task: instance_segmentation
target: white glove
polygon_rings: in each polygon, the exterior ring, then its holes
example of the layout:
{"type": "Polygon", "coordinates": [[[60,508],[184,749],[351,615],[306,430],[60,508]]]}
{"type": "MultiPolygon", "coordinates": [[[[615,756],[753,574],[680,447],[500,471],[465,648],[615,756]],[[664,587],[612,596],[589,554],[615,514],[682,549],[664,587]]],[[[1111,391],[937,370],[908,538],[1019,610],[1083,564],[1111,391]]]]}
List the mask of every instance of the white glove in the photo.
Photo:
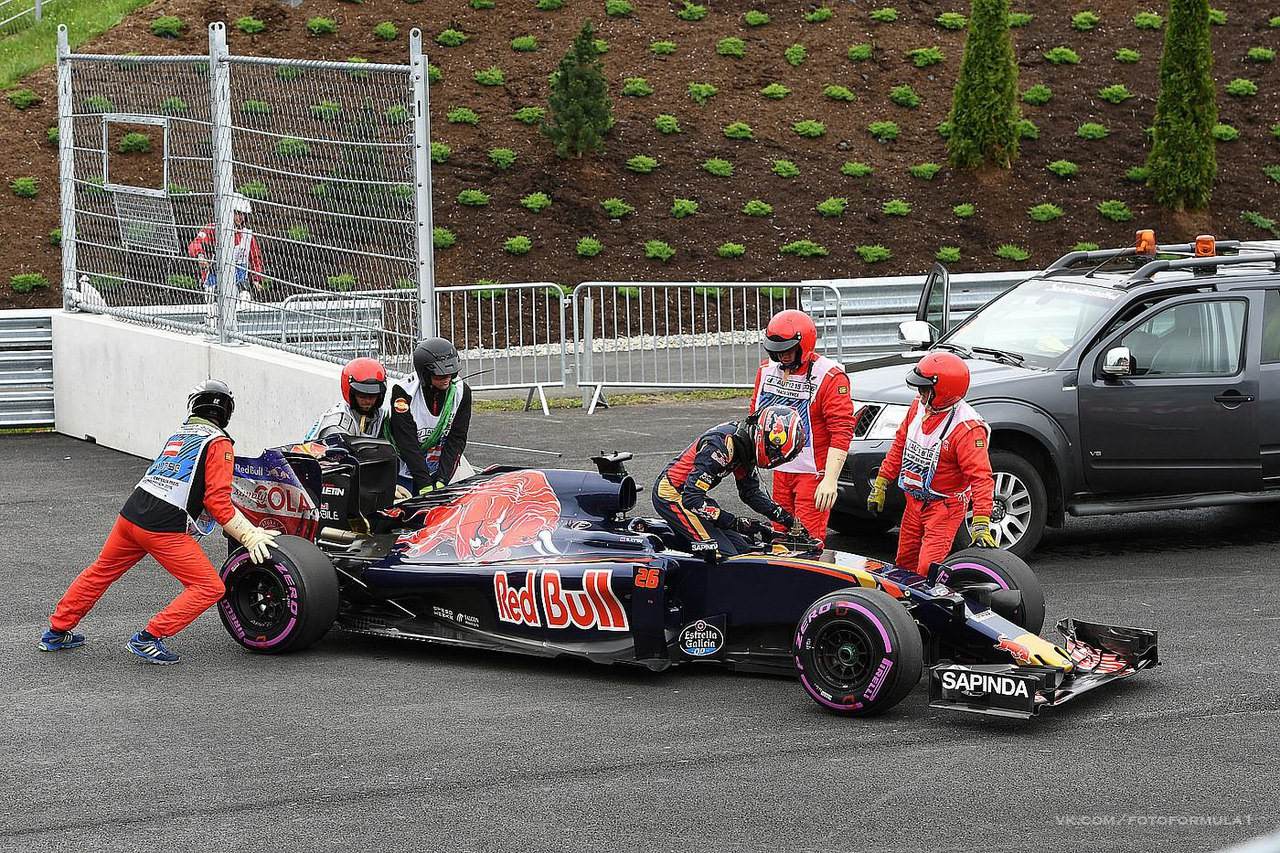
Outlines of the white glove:
{"type": "Polygon", "coordinates": [[[401,485],[397,485],[395,488],[394,503],[398,503],[413,496],[409,489],[401,485]]]}
{"type": "Polygon", "coordinates": [[[222,527],[225,532],[245,547],[254,563],[262,563],[269,559],[269,553],[268,548],[273,545],[278,532],[274,531],[269,531],[254,525],[245,518],[238,509],[232,520],[222,527]]]}

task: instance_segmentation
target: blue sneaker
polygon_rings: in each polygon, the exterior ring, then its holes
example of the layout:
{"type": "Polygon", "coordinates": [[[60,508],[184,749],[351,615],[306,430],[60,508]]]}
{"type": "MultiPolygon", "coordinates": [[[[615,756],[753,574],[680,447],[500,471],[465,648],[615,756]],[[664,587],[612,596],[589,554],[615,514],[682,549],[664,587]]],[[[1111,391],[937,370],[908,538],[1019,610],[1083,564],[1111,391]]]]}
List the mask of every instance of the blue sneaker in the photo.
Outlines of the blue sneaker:
{"type": "Polygon", "coordinates": [[[44,633],[38,645],[40,650],[53,652],[68,649],[76,648],[83,645],[86,641],[85,636],[68,631],[56,631],[51,629],[44,633]]]}
{"type": "Polygon", "coordinates": [[[139,632],[132,637],[126,645],[126,649],[149,663],[165,665],[179,663],[180,655],[165,648],[159,638],[149,639],[144,639],[139,632]]]}

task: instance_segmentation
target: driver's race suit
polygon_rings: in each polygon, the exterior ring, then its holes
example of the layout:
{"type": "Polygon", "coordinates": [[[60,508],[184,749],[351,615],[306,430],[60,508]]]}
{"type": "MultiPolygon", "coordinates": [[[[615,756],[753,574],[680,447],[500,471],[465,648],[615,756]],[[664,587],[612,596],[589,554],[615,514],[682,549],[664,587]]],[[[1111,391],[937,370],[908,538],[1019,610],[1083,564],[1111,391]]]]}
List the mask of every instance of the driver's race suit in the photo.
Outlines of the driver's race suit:
{"type": "Polygon", "coordinates": [[[49,620],[54,631],[68,631],[75,627],[106,591],[108,587],[148,554],[185,586],[184,590],[146,625],[146,630],[156,637],[169,637],[179,632],[226,593],[219,573],[191,534],[205,534],[230,522],[236,513],[231,501],[233,462],[232,442],[225,432],[207,420],[192,416],[171,436],[121,510],[98,558],[73,581],[49,620]]]}
{"type": "Polygon", "coordinates": [[[993,507],[993,482],[988,451],[990,429],[983,418],[964,399],[943,412],[929,413],[916,398],[896,433],[892,446],[879,469],[878,476],[897,483],[906,496],[906,506],[901,523],[895,564],[926,576],[930,564],[945,559],[951,550],[958,530],[965,517],[967,505],[972,501],[973,515],[990,517],[993,507]]]}
{"type": "Polygon", "coordinates": [[[323,439],[331,435],[345,435],[383,438],[388,422],[386,409],[378,409],[370,415],[361,414],[353,409],[347,402],[341,401],[323,413],[304,438],[308,442],[323,439]]]}
{"type": "Polygon", "coordinates": [[[720,554],[730,556],[746,552],[750,547],[748,540],[736,530],[739,518],[716,504],[707,493],[730,474],[735,478],[740,498],[747,506],[779,525],[790,528],[794,522],[793,515],[763,493],[755,467],[753,447],[735,434],[738,424],[730,422],[721,424],[704,433],[670,463],[655,483],[652,498],[655,509],[683,537],[705,549],[714,542],[720,554]]]}

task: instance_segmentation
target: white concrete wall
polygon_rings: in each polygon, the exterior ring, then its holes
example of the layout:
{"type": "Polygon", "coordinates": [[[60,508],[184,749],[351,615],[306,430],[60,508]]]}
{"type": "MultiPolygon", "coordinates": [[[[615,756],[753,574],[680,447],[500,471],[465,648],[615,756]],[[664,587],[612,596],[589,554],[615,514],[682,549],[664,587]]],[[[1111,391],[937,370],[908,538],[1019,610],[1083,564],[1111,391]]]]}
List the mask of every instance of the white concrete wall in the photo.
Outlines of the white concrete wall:
{"type": "Polygon", "coordinates": [[[338,400],[340,367],[255,345],[224,347],[196,336],[162,331],[93,314],[57,312],[53,317],[55,430],[139,456],[153,457],[162,442],[185,417],[187,396],[193,385],[209,377],[228,382],[236,397],[236,410],[229,428],[239,456],[255,456],[264,448],[299,440],[319,414],[338,400]]]}

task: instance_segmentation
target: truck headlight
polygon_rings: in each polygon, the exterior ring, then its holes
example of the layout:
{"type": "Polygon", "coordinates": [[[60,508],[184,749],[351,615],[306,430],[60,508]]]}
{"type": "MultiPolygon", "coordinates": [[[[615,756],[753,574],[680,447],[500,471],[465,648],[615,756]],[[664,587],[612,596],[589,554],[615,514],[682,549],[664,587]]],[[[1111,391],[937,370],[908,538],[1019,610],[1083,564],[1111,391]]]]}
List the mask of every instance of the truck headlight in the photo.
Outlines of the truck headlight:
{"type": "Polygon", "coordinates": [[[909,405],[888,404],[882,408],[864,438],[868,440],[891,440],[909,411],[909,405]]]}

